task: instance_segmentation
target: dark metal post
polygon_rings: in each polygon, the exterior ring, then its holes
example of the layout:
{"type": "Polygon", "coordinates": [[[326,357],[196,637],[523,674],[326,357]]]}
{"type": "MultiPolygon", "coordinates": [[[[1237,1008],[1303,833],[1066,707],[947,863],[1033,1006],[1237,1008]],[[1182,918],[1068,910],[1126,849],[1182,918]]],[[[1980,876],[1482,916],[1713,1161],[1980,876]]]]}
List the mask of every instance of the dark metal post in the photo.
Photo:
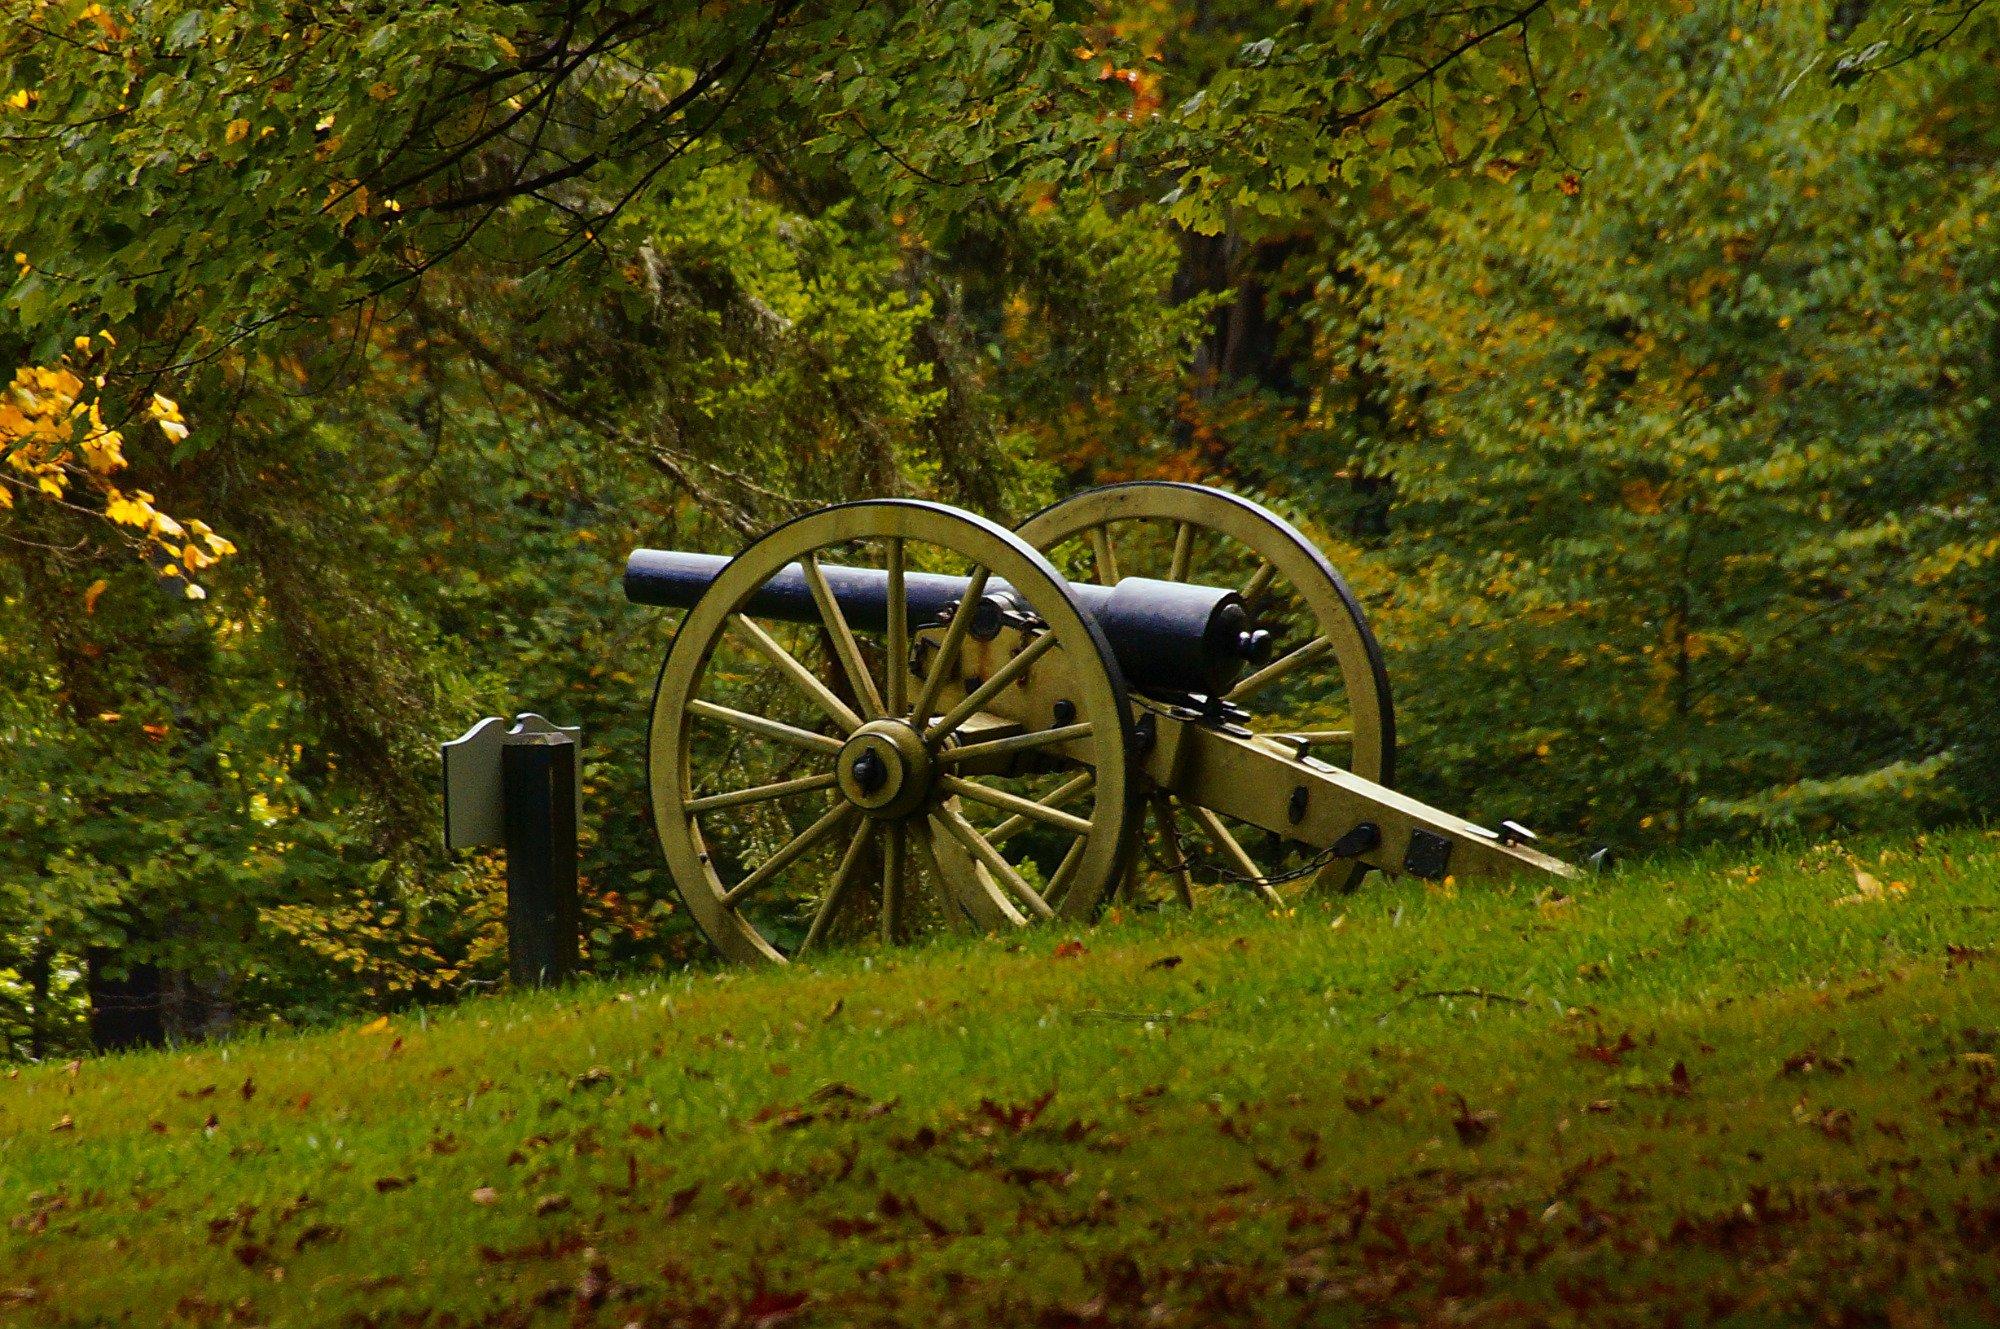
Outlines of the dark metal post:
{"type": "Polygon", "coordinates": [[[510,976],[517,987],[556,984],[574,977],[579,963],[578,855],[576,816],[577,744],[563,733],[511,734],[501,752],[510,976]]]}

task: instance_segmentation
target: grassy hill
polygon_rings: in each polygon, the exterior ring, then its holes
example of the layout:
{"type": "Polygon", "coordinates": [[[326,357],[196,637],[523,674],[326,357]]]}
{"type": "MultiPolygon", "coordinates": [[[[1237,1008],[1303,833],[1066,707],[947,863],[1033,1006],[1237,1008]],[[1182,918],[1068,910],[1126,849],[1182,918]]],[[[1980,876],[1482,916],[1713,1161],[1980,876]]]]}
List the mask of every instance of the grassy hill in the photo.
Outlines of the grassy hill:
{"type": "Polygon", "coordinates": [[[1635,869],[1558,893],[1457,891],[1393,882],[1276,917],[1248,907],[837,958],[808,971],[708,972],[467,1004],[446,1013],[200,1050],[23,1069],[0,1082],[0,1322],[29,1324],[1194,1325],[1269,1323],[1991,1323],[2000,1301],[2000,840],[1970,833],[1855,851],[1832,846],[1635,869]]]}

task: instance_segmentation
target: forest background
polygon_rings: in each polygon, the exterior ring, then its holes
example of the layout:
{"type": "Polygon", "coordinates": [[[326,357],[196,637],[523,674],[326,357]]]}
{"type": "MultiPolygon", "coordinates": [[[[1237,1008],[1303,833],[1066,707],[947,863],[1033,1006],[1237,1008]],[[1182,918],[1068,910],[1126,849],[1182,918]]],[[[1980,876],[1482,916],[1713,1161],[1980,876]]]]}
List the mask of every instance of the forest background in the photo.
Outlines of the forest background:
{"type": "Polygon", "coordinates": [[[1635,854],[1735,837],[1934,825],[1988,816],[2000,777],[2000,519],[1997,24],[1981,3],[1234,3],[1230,1],[640,4],[633,0],[244,0],[231,4],[0,2],[0,605],[0,1057],[447,999],[504,971],[498,863],[442,855],[433,746],[480,715],[534,709],[586,730],[588,944],[597,967],[679,965],[701,955],[654,849],[642,795],[643,715],[667,624],[622,603],[616,573],[635,544],[727,551],[782,517],[846,497],[917,493],[1010,521],[1079,486],[1137,476],[1205,480],[1262,496],[1318,537],[1366,600],[1398,690],[1399,784],[1445,807],[1635,854]]]}

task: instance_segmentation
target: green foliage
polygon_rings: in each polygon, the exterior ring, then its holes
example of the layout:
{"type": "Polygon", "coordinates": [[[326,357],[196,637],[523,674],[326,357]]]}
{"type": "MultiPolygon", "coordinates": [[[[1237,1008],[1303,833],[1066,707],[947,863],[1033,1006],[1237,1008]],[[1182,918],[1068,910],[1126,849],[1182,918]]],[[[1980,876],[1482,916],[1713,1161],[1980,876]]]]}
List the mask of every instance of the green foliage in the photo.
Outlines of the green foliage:
{"type": "Polygon", "coordinates": [[[618,560],[640,542],[721,550],[805,507],[864,494],[929,493],[1005,519],[1089,478],[1158,474],[1262,487],[1322,534],[1382,615],[1418,790],[1452,806],[1619,842],[1957,814],[2000,776],[1995,604],[1991,127],[1988,17],[1955,5],[1297,5],[857,4],[410,3],[15,0],[0,34],[1,400],[0,656],[15,684],[0,702],[0,1025],[10,1050],[79,1046],[85,973],[161,965],[181,996],[176,1036],[208,1027],[437,1000],[498,976],[497,863],[435,848],[434,744],[479,715],[535,708],[587,729],[590,947],[599,964],[666,965],[691,955],[643,818],[641,715],[668,624],[618,599],[618,560]]]}
{"type": "Polygon", "coordinates": [[[1917,1305],[1943,1323],[1977,1323],[1993,1287],[1991,1139],[2000,862],[1991,837],[1971,833],[1883,847],[1820,845],[1658,863],[1559,894],[1449,892],[1409,881],[1281,918],[1247,910],[1173,914],[1007,947],[982,939],[779,972],[678,973],[186,1052],[25,1069],[0,1083],[0,1294],[16,1323],[75,1324],[177,1313],[287,1323],[364,1316],[591,1324],[796,1316],[795,1323],[1288,1322],[1355,1315],[1429,1324],[1479,1305],[1485,1324],[1728,1316],[1761,1324],[1878,1320],[1917,1305]],[[1859,871],[1880,884],[1879,898],[1850,904],[1859,871]]]}
{"type": "Polygon", "coordinates": [[[1779,95],[1820,37],[1795,11],[1722,6],[1636,25],[1596,68],[1596,98],[1626,129],[1588,162],[1582,188],[1556,201],[1508,176],[1348,254],[1366,295],[1333,290],[1319,318],[1321,355],[1368,395],[1373,410],[1344,415],[1338,390],[1319,409],[1324,429],[1347,435],[1358,469],[1393,484],[1394,505],[1376,557],[1395,573],[1383,620],[1406,726],[1406,771],[1444,801],[1616,843],[1740,832],[1748,827],[1929,817],[1982,787],[1991,758],[1977,718],[1989,686],[1993,462],[1987,422],[1996,273],[1986,239],[1996,180],[1988,147],[1947,148],[1946,116],[1980,66],[1948,63],[1880,94],[1863,116],[1845,117],[1822,97],[1779,95]]]}

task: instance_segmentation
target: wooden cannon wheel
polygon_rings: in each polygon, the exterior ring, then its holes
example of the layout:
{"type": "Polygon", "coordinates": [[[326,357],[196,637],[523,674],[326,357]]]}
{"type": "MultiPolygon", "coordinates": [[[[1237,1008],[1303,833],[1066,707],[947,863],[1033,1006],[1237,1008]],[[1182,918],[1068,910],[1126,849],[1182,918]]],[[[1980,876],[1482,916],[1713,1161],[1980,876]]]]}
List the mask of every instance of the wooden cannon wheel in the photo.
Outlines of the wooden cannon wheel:
{"type": "Polygon", "coordinates": [[[1136,816],[1127,761],[1132,712],[1107,642],[1048,561],[1005,527],[942,505],[902,499],[843,504],[795,519],[755,541],[726,565],[684,619],[661,669],[652,711],[648,762],[652,816],[673,877],[690,913],[718,950],[731,960],[783,962],[832,941],[873,934],[892,942],[913,931],[971,920],[984,927],[1013,926],[1036,916],[1089,916],[1122,873],[1136,816]],[[966,603],[978,605],[990,578],[1013,589],[1006,635],[981,642],[975,614],[961,611],[910,636],[905,577],[921,571],[971,578],[966,603]],[[857,636],[821,567],[880,568],[886,576],[887,613],[878,638],[857,636]],[[762,587],[797,563],[820,611],[818,624],[761,623],[741,610],[762,587]],[[966,677],[967,662],[1012,639],[1018,648],[985,678],[966,677]],[[1010,726],[993,726],[993,710],[1020,711],[1010,726]]]}
{"type": "MultiPolygon", "coordinates": [[[[1140,481],[1088,490],[1047,507],[1022,523],[1016,531],[1073,579],[1110,584],[1132,575],[1238,588],[1251,609],[1277,636],[1274,659],[1241,679],[1226,699],[1252,713],[1247,726],[1260,733],[1291,735],[1309,744],[1313,755],[1387,787],[1394,778],[1394,718],[1389,686],[1377,642],[1353,593],[1319,548],[1293,525],[1255,502],[1216,489],[1187,483],[1140,481]]],[[[1191,902],[1200,865],[1183,832],[1191,827],[1214,849],[1214,873],[1248,886],[1274,904],[1283,902],[1272,887],[1277,864],[1263,866],[1216,813],[1156,789],[1144,794],[1146,851],[1132,860],[1135,870],[1147,861],[1166,870],[1183,902],[1191,902]]],[[[1317,875],[1325,883],[1352,890],[1367,870],[1335,861],[1317,875]]]]}

